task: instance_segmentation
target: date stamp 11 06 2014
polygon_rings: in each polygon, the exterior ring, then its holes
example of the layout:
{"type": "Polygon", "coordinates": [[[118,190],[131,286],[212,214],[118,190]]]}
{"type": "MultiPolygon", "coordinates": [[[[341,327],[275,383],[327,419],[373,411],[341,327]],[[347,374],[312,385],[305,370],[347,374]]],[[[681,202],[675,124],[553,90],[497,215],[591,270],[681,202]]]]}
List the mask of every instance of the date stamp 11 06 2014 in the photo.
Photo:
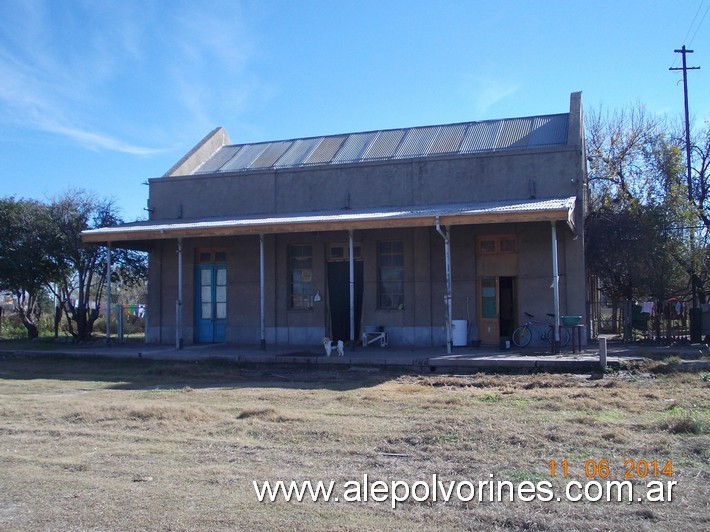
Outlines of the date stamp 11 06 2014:
{"type": "Polygon", "coordinates": [[[567,459],[560,461],[552,460],[548,462],[551,477],[561,476],[565,478],[571,477],[575,478],[602,479],[612,478],[635,479],[673,477],[673,465],[671,460],[649,460],[641,459],[637,460],[629,459],[624,460],[623,465],[617,468],[606,459],[595,460],[590,458],[583,463],[580,462],[579,467],[573,467],[567,459]]]}

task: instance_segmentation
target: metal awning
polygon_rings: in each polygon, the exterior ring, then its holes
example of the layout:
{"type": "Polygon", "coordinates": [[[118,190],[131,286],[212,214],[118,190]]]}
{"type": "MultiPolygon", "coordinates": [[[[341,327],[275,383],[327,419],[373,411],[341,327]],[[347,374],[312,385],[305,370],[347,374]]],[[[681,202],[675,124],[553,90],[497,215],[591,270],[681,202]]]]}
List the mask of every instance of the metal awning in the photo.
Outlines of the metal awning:
{"type": "Polygon", "coordinates": [[[438,218],[440,225],[466,225],[498,223],[543,222],[564,221],[574,231],[574,213],[576,197],[545,199],[397,207],[388,207],[320,212],[236,216],[223,218],[182,219],[139,222],[84,231],[81,235],[84,243],[110,243],[117,244],[126,243],[125,247],[132,247],[130,243],[145,243],[155,240],[300,232],[436,226],[438,218]]]}

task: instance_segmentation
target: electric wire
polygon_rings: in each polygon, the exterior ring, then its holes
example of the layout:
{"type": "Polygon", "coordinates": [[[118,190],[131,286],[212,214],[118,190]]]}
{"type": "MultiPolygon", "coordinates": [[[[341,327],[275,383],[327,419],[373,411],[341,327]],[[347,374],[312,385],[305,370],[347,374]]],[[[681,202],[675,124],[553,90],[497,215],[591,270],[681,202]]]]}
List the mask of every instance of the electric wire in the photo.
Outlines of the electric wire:
{"type": "Polygon", "coordinates": [[[707,14],[710,9],[710,3],[709,3],[704,13],[702,18],[699,23],[689,43],[687,44],[690,46],[694,40],[707,15],[707,14]]]}
{"type": "MultiPolygon", "coordinates": [[[[692,31],[699,14],[700,13],[705,2],[705,0],[700,0],[698,7],[694,16],[682,41],[682,45],[686,43],[688,37],[692,31]]],[[[703,22],[710,8],[710,3],[709,3],[701,20],[694,32],[690,42],[687,44],[690,46],[703,22]]],[[[676,55],[671,68],[676,67],[680,57],[676,55]]]]}

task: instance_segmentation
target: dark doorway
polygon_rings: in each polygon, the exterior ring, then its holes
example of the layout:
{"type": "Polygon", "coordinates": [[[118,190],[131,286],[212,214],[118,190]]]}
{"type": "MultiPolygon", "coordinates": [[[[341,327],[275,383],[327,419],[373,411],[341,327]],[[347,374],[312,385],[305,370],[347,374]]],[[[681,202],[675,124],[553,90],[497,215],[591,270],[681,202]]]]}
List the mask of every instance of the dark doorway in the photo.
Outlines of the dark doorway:
{"type": "MultiPolygon", "coordinates": [[[[338,262],[328,262],[328,289],[331,329],[330,332],[332,341],[342,340],[346,343],[350,338],[350,285],[349,262],[340,261],[338,262]]],[[[355,330],[354,339],[358,338],[360,329],[363,293],[363,261],[354,261],[355,303],[355,330]]]]}
{"type": "Polygon", "coordinates": [[[516,288],[515,277],[499,277],[499,297],[500,319],[500,336],[511,338],[516,325],[515,321],[516,311],[516,288]]]}

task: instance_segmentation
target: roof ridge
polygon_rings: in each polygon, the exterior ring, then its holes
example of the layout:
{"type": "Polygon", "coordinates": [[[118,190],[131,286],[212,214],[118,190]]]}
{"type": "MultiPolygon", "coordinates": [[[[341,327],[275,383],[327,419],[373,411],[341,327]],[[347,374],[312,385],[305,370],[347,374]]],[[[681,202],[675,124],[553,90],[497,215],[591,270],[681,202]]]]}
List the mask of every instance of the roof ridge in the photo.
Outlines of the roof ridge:
{"type": "Polygon", "coordinates": [[[510,121],[515,120],[526,120],[540,118],[562,116],[568,116],[569,112],[554,113],[539,115],[533,115],[518,117],[510,117],[491,119],[466,121],[436,124],[430,124],[414,126],[408,126],[392,128],[376,129],[361,131],[344,132],[321,135],[317,135],[302,137],[287,138],[228,144],[224,147],[238,147],[252,145],[267,144],[281,142],[294,142],[300,140],[309,140],[325,138],[330,138],[354,135],[367,134],[375,134],[393,131],[443,127],[449,127],[473,124],[479,124],[510,121]]]}
{"type": "Polygon", "coordinates": [[[412,159],[450,155],[463,155],[517,149],[530,149],[555,146],[567,146],[570,113],[550,114],[445,124],[386,129],[249,143],[224,145],[192,173],[199,174],[307,167],[326,165],[345,164],[412,159]],[[320,153],[314,158],[313,153],[320,153]]]}

